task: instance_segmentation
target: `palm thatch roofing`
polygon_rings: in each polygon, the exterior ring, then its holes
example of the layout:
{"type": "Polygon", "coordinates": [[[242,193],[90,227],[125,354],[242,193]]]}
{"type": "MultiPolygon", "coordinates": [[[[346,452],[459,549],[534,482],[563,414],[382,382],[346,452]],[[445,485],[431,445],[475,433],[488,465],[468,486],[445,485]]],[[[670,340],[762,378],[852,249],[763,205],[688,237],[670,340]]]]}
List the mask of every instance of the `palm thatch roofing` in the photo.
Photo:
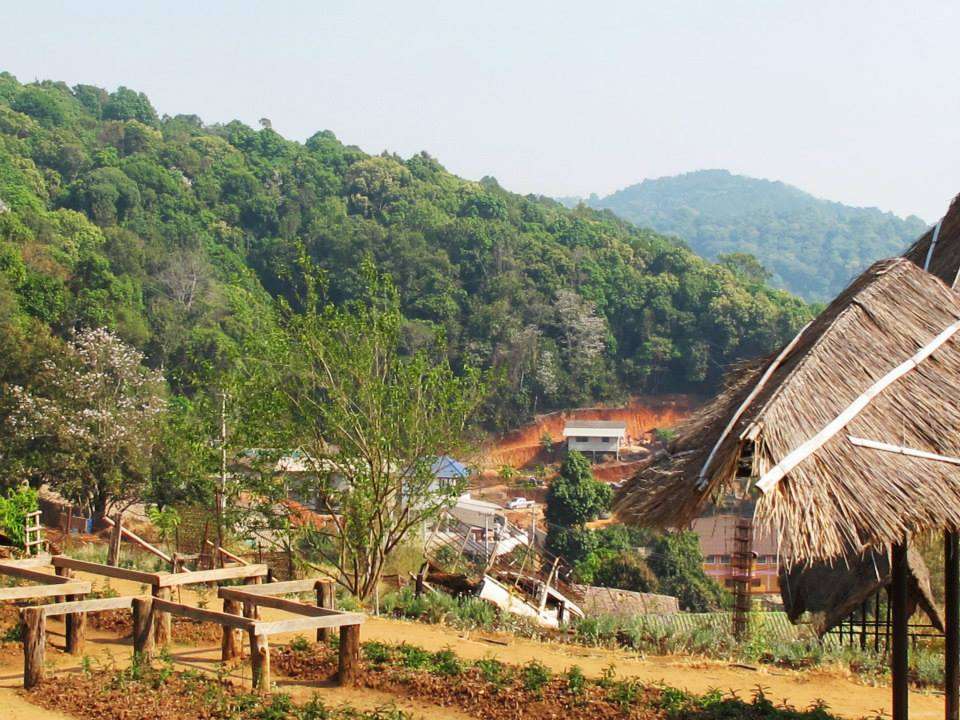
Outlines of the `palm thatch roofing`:
{"type": "MultiPolygon", "coordinates": [[[[681,426],[667,453],[639,473],[618,493],[614,511],[627,522],[664,527],[685,526],[742,478],[759,478],[819,433],[894,368],[915,355],[960,318],[960,295],[912,262],[901,258],[877,262],[861,275],[782,351],[742,365],[730,374],[728,387],[681,426]]],[[[960,336],[957,332],[930,355],[878,393],[835,434],[806,457],[757,500],[755,514],[760,529],[775,533],[786,561],[829,561],[900,541],[905,534],[935,528],[960,528],[960,473],[957,466],[853,445],[847,436],[858,436],[951,456],[960,456],[960,403],[956,402],[960,380],[960,336]]]]}
{"type": "Polygon", "coordinates": [[[904,256],[941,279],[946,284],[954,289],[960,288],[960,225],[960,194],[953,200],[946,214],[939,223],[922,235],[906,252],[904,256]]]}
{"type": "MultiPolygon", "coordinates": [[[[890,585],[891,575],[889,556],[883,552],[869,551],[859,557],[848,559],[842,564],[815,563],[811,565],[798,565],[791,568],[781,568],[779,580],[784,607],[789,619],[795,623],[807,612],[814,632],[822,636],[859,608],[881,589],[890,585]]],[[[929,571],[920,553],[911,546],[907,554],[908,586],[907,616],[912,616],[918,607],[929,617],[933,626],[942,632],[944,628],[943,616],[932,594],[929,571]]]]}

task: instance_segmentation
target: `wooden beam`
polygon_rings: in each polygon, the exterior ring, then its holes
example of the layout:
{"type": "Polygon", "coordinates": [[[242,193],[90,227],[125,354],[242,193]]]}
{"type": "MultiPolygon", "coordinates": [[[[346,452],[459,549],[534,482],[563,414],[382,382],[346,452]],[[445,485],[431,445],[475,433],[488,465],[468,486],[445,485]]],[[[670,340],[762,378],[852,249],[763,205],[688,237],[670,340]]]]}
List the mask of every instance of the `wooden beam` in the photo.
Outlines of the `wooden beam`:
{"type": "Polygon", "coordinates": [[[0,601],[11,600],[36,599],[69,595],[83,595],[91,592],[91,583],[84,581],[72,581],[67,583],[44,585],[20,586],[14,587],[0,588],[0,601]]]}
{"type": "Polygon", "coordinates": [[[125,596],[127,597],[101,598],[63,602],[42,606],[48,616],[56,616],[74,613],[82,613],[118,609],[131,609],[134,596],[125,596]]]}
{"type": "Polygon", "coordinates": [[[167,574],[162,576],[157,584],[161,587],[171,587],[183,585],[234,579],[266,576],[268,569],[266,565],[258,564],[242,566],[219,568],[215,569],[167,574]]]}
{"type": "Polygon", "coordinates": [[[321,628],[332,628],[347,625],[360,625],[366,617],[361,613],[343,612],[337,612],[336,614],[316,617],[303,617],[274,621],[260,621],[255,623],[255,628],[258,635],[269,635],[321,628]]]}
{"type": "Polygon", "coordinates": [[[944,534],[945,638],[945,720],[960,720],[960,535],[955,531],[946,531],[944,534]]]}
{"type": "Polygon", "coordinates": [[[23,685],[25,689],[33,688],[44,680],[45,668],[45,613],[43,607],[28,607],[21,610],[24,663],[23,685]]]}
{"type": "Polygon", "coordinates": [[[238,556],[228,551],[221,547],[213,545],[215,544],[209,540],[205,540],[205,544],[208,545],[215,550],[219,550],[220,554],[229,559],[242,565],[248,565],[249,563],[238,556]]]}
{"type": "Polygon", "coordinates": [[[69,578],[21,566],[11,566],[0,563],[0,575],[2,575],[44,584],[52,584],[69,582],[69,578]]]}
{"type": "Polygon", "coordinates": [[[907,544],[905,540],[892,546],[890,595],[892,610],[892,644],[891,663],[892,685],[892,720],[908,720],[908,685],[909,681],[908,656],[909,639],[908,634],[908,579],[907,544]]]}
{"type": "Polygon", "coordinates": [[[226,613],[194,607],[169,601],[164,599],[154,598],[153,602],[155,612],[162,612],[184,617],[203,622],[208,622],[243,630],[247,630],[256,626],[255,622],[249,619],[226,613]]]}
{"type": "Polygon", "coordinates": [[[246,592],[242,589],[222,587],[218,590],[219,597],[244,602],[248,602],[258,606],[287,611],[295,614],[317,617],[337,614],[337,611],[327,609],[314,605],[272,596],[260,595],[246,592]]]}
{"type": "Polygon", "coordinates": [[[30,568],[47,567],[51,566],[51,562],[52,556],[48,553],[26,558],[14,559],[6,559],[0,560],[0,564],[4,567],[15,567],[30,568]]]}
{"type": "Polygon", "coordinates": [[[150,573],[110,566],[105,564],[89,562],[75,559],[64,556],[54,556],[51,563],[56,567],[65,567],[77,571],[132,581],[142,584],[153,585],[159,585],[161,579],[170,573],[150,573]]]}
{"type": "MultiPolygon", "coordinates": [[[[126,528],[121,526],[121,535],[137,545],[168,563],[172,566],[173,562],[171,557],[145,540],[126,528]]],[[[115,521],[104,515],[104,520],[111,528],[115,526],[115,521]]]]}
{"type": "Polygon", "coordinates": [[[313,592],[316,588],[316,582],[328,582],[324,579],[305,579],[301,580],[284,581],[271,583],[266,583],[255,586],[246,586],[242,589],[245,592],[258,595],[279,595],[303,592],[313,592]]]}

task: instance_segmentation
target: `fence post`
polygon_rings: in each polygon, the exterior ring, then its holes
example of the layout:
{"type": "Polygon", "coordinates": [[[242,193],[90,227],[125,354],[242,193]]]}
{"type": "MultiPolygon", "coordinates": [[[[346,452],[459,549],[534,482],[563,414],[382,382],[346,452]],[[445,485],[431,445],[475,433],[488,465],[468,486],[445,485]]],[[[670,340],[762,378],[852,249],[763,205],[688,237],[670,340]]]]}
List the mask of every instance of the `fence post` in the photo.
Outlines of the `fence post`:
{"type": "MultiPolygon", "coordinates": [[[[222,628],[222,640],[221,644],[222,656],[222,662],[226,663],[240,656],[241,654],[241,644],[239,641],[238,631],[228,626],[224,625],[222,628]]],[[[239,601],[231,599],[223,599],[223,612],[236,615],[240,615],[240,605],[239,601]]]]}
{"type": "Polygon", "coordinates": [[[338,674],[337,679],[339,684],[343,686],[353,686],[356,682],[359,663],[360,645],[360,625],[342,625],[340,629],[339,660],[338,674]]]}
{"type": "Polygon", "coordinates": [[[255,629],[251,628],[249,632],[249,638],[251,653],[252,687],[263,693],[269,692],[271,680],[270,675],[270,659],[268,638],[264,635],[257,635],[255,629]]]}
{"type": "Polygon", "coordinates": [[[154,633],[153,598],[137,598],[133,599],[132,609],[133,617],[133,636],[134,650],[144,661],[149,662],[153,655],[155,646],[154,633]]]}
{"type": "MultiPolygon", "coordinates": [[[[255,603],[247,601],[243,601],[243,617],[250,619],[260,619],[260,614],[259,609],[255,603]]],[[[258,576],[256,577],[248,577],[243,580],[243,585],[261,584],[262,578],[258,576]]]]}
{"type": "MultiPolygon", "coordinates": [[[[162,648],[170,643],[172,631],[172,621],[170,613],[166,612],[156,611],[152,613],[154,618],[155,636],[155,645],[162,648]]],[[[154,585],[151,592],[154,598],[169,600],[171,596],[171,589],[168,587],[161,587],[154,585]]]]}
{"type": "Polygon", "coordinates": [[[23,609],[21,617],[23,622],[22,635],[24,659],[24,674],[23,685],[26,690],[34,687],[44,680],[45,668],[45,610],[41,607],[28,607],[23,609]]]}
{"type": "MultiPolygon", "coordinates": [[[[73,655],[81,655],[84,649],[85,635],[86,613],[79,612],[77,613],[69,613],[64,617],[65,635],[65,648],[67,653],[73,655]]],[[[74,573],[69,568],[55,567],[56,575],[67,578],[74,578],[74,573]]],[[[70,595],[65,597],[65,601],[74,601],[84,599],[79,595],[70,595]]]]}
{"type": "MultiPolygon", "coordinates": [[[[334,582],[320,580],[315,583],[316,599],[316,603],[318,607],[334,610],[336,609],[336,595],[334,582]]],[[[316,642],[328,643],[332,638],[332,629],[328,628],[318,628],[316,635],[316,642]]]]}

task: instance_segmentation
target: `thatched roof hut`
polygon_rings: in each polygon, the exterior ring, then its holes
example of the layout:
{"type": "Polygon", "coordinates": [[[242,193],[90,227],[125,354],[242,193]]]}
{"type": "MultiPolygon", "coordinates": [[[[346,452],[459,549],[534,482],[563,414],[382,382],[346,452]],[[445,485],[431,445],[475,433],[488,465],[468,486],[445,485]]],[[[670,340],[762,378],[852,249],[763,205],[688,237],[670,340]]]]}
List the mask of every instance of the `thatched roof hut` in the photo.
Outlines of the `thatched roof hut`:
{"type": "Polygon", "coordinates": [[[697,517],[709,501],[737,484],[738,478],[758,478],[765,490],[756,502],[757,523],[781,537],[781,551],[788,560],[833,560],[902,541],[906,534],[930,528],[960,528],[960,489],[955,465],[855,445],[850,436],[900,445],[944,455],[960,456],[960,404],[950,399],[960,381],[960,298],[941,279],[900,257],[876,263],[855,280],[825,311],[777,354],[739,366],[725,390],[679,428],[668,453],[647,467],[618,494],[615,510],[622,519],[648,525],[681,526],[697,517]]]}
{"type": "Polygon", "coordinates": [[[918,239],[906,252],[904,256],[941,279],[954,290],[960,288],[960,194],[952,202],[945,216],[935,225],[918,239]]]}

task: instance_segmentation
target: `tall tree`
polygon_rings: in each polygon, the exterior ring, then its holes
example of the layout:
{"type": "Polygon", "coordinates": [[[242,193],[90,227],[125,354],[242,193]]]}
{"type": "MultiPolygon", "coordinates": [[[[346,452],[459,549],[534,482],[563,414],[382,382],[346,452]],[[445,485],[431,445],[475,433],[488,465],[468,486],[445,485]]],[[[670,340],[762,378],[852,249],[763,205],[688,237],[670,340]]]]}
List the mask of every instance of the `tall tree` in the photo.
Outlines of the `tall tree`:
{"type": "Polygon", "coordinates": [[[431,347],[406,355],[401,352],[402,315],[394,285],[366,260],[361,270],[364,286],[363,299],[343,307],[325,304],[293,318],[287,366],[299,382],[282,386],[291,414],[301,420],[297,437],[311,471],[313,490],[329,516],[327,526],[308,529],[308,542],[322,561],[339,569],[339,581],[360,600],[369,597],[378,583],[387,557],[415,530],[453,504],[463,488],[455,484],[438,484],[430,468],[439,454],[458,454],[468,447],[468,422],[483,399],[485,383],[480,375],[468,367],[456,375],[448,362],[441,337],[431,347]]]}

